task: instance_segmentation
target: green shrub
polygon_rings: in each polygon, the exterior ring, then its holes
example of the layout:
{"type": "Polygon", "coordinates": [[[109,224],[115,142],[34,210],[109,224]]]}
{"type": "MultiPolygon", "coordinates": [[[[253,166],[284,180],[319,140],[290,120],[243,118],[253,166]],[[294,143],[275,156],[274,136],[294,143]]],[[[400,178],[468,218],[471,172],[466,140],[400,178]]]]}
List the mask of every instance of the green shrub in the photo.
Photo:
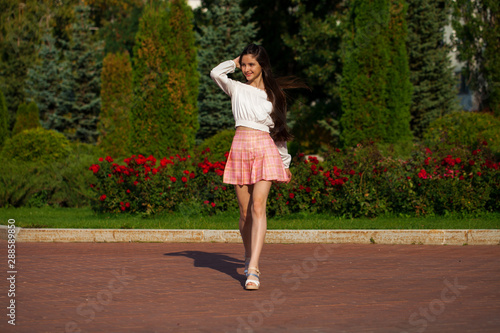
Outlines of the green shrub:
{"type": "Polygon", "coordinates": [[[235,134],[235,129],[227,129],[219,132],[213,136],[203,141],[201,145],[198,148],[199,151],[205,151],[209,148],[207,152],[212,160],[225,160],[225,153],[229,152],[231,147],[232,141],[235,134]]]}
{"type": "Polygon", "coordinates": [[[494,153],[500,153],[500,118],[488,113],[468,112],[463,111],[450,114],[440,118],[431,123],[424,135],[424,142],[429,146],[444,145],[461,145],[473,148],[477,148],[478,145],[486,144],[494,153]]]}
{"type": "Polygon", "coordinates": [[[53,130],[48,130],[41,128],[34,129],[29,129],[17,134],[5,143],[2,153],[2,157],[6,159],[13,159],[26,162],[37,162],[41,164],[47,164],[64,159],[70,155],[71,151],[70,143],[64,135],[53,130]]]}
{"type": "Polygon", "coordinates": [[[15,135],[25,130],[37,128],[41,126],[39,119],[39,112],[38,107],[35,102],[32,102],[28,104],[23,103],[19,105],[16,116],[16,121],[13,129],[11,134],[15,135]]]}
{"type": "Polygon", "coordinates": [[[10,135],[9,130],[9,115],[6,103],[5,97],[2,91],[0,91],[0,150],[6,140],[10,135]]]}

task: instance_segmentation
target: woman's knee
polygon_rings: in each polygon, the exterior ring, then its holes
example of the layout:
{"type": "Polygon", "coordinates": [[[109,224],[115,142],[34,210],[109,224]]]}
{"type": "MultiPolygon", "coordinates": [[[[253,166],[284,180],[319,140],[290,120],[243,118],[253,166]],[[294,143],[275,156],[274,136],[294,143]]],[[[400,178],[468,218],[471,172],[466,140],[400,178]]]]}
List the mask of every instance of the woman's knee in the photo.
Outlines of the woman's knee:
{"type": "Polygon", "coordinates": [[[252,209],[252,215],[255,216],[260,217],[265,216],[266,212],[266,202],[263,200],[257,200],[253,202],[252,209]]]}

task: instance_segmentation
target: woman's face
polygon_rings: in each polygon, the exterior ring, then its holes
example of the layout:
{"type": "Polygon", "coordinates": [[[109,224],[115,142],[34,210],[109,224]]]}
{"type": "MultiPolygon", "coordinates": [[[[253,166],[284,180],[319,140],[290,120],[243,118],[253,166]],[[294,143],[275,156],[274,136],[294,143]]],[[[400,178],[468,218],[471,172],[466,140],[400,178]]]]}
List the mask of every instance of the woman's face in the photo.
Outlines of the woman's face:
{"type": "Polygon", "coordinates": [[[262,69],[260,65],[257,61],[253,56],[254,55],[247,54],[242,57],[241,62],[241,69],[246,78],[250,83],[262,75],[262,69]]]}

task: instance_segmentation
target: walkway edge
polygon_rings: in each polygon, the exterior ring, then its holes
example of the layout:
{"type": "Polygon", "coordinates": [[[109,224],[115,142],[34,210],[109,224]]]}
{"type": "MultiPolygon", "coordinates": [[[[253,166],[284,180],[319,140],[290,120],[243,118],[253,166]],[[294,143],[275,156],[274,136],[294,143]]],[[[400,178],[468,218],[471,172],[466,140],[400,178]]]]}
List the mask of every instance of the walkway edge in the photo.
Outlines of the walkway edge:
{"type": "MultiPolygon", "coordinates": [[[[414,244],[437,245],[500,245],[500,229],[483,229],[411,230],[403,230],[268,230],[266,237],[266,243],[343,243],[366,244],[372,243],[381,244],[414,244]]],[[[241,238],[238,230],[211,230],[189,229],[73,229],[37,228],[16,228],[16,242],[176,242],[199,243],[204,242],[227,243],[241,243],[241,238]]],[[[8,240],[8,227],[0,224],[0,239],[8,240]]]]}

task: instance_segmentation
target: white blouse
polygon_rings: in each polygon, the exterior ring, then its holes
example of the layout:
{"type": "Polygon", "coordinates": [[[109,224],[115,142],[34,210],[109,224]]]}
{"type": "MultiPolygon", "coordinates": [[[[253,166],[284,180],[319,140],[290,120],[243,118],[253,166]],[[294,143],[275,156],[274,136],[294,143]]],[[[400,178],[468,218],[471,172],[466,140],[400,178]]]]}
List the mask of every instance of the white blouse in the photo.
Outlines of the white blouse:
{"type": "MultiPolygon", "coordinates": [[[[227,74],[235,71],[236,65],[231,59],[220,64],[211,71],[210,76],[227,95],[231,97],[232,110],[235,121],[235,127],[242,126],[262,131],[268,132],[274,127],[274,123],[270,115],[273,108],[272,104],[268,99],[265,91],[247,84],[228,78],[227,74]]],[[[289,168],[292,156],[288,153],[286,141],[275,142],[281,157],[285,168],[289,168]]]]}

